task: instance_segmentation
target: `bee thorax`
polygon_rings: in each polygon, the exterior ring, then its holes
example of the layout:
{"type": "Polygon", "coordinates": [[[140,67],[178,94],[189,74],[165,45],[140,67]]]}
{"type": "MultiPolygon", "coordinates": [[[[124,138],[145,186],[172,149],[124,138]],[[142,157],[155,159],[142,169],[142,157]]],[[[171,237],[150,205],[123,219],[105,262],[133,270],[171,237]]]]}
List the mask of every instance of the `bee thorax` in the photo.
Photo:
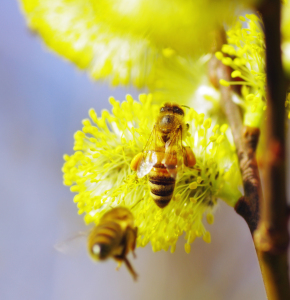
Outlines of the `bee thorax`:
{"type": "Polygon", "coordinates": [[[175,126],[176,121],[175,119],[176,119],[174,115],[170,114],[166,115],[165,115],[160,118],[157,124],[158,126],[159,131],[165,134],[167,134],[171,132],[174,128],[176,125],[175,126]]]}

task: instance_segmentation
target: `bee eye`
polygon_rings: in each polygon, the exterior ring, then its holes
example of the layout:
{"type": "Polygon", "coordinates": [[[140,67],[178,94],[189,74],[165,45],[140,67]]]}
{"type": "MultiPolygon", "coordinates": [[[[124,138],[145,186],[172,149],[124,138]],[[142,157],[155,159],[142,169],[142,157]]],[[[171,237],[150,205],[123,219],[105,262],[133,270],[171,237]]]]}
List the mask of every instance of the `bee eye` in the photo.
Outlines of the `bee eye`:
{"type": "Polygon", "coordinates": [[[176,106],[173,107],[173,112],[174,112],[180,115],[184,115],[184,111],[180,108],[176,106]]]}
{"type": "Polygon", "coordinates": [[[187,130],[188,130],[190,126],[187,122],[186,126],[187,130]]]}

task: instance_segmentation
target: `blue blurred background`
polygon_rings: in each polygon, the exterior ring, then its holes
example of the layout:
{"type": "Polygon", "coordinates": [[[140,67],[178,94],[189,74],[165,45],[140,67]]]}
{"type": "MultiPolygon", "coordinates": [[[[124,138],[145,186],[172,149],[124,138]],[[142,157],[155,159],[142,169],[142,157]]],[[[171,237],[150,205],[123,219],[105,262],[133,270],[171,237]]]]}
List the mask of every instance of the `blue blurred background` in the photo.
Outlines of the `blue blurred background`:
{"type": "Polygon", "coordinates": [[[0,247],[0,299],[11,300],[22,300],[135,299],[219,299],[223,300],[266,299],[262,281],[250,235],[242,219],[234,213],[233,209],[221,203],[215,215],[216,222],[209,229],[212,234],[212,243],[208,245],[201,240],[194,241],[190,255],[184,252],[184,239],[180,239],[175,254],[165,252],[153,253],[150,246],[137,249],[137,260],[130,258],[139,275],[139,281],[135,283],[123,265],[119,272],[115,271],[116,263],[112,261],[96,264],[87,257],[85,240],[80,241],[80,245],[71,245],[80,249],[72,254],[64,255],[56,251],[53,246],[58,242],[64,240],[82,230],[86,230],[82,217],[78,215],[73,199],[73,195],[68,188],[63,186],[61,169],[64,153],[73,154],[73,133],[82,127],[81,120],[87,117],[89,108],[94,107],[98,113],[105,108],[109,109],[107,98],[112,95],[119,100],[123,100],[126,94],[130,93],[136,98],[139,91],[124,88],[112,89],[105,84],[92,82],[87,75],[79,71],[72,65],[47,50],[39,39],[28,30],[18,4],[15,0],[1,0],[0,13],[0,163],[0,194],[1,198],[0,221],[1,242],[0,247]]]}

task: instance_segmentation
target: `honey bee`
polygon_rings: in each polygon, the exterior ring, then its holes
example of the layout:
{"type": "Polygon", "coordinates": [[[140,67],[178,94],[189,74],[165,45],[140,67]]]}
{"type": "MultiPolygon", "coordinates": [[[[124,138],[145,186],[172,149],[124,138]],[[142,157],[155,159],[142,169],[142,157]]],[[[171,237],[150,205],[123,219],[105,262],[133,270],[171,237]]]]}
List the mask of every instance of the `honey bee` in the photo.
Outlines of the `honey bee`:
{"type": "Polygon", "coordinates": [[[167,206],[173,196],[177,176],[182,172],[184,164],[185,166],[192,167],[196,164],[196,159],[194,154],[190,147],[184,147],[182,144],[183,139],[188,131],[189,125],[184,122],[184,111],[180,105],[173,103],[166,103],[161,108],[152,132],[142,153],[137,154],[133,159],[131,163],[132,170],[137,171],[137,176],[140,178],[148,174],[150,193],[151,196],[157,205],[161,208],[167,206]]]}
{"type": "Polygon", "coordinates": [[[111,257],[115,259],[118,263],[117,270],[121,265],[123,261],[135,280],[137,279],[137,274],[128,260],[126,256],[131,250],[135,258],[134,250],[136,245],[137,231],[137,227],[134,227],[134,219],[132,214],[126,207],[116,207],[105,213],[100,220],[99,224],[93,228],[88,237],[88,250],[91,257],[95,260],[105,260],[111,257]]]}

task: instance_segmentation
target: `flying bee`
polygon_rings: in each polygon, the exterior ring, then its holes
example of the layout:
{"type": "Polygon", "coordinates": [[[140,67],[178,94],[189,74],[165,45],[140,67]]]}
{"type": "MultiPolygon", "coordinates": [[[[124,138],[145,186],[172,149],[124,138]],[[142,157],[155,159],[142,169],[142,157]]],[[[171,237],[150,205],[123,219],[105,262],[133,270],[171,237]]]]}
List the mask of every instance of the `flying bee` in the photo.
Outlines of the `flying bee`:
{"type": "Polygon", "coordinates": [[[137,171],[137,176],[140,178],[148,174],[150,193],[151,196],[157,205],[161,208],[167,206],[173,196],[177,175],[183,170],[183,166],[193,167],[196,162],[195,156],[190,147],[183,147],[182,142],[185,137],[189,127],[189,125],[184,122],[184,111],[180,105],[173,103],[166,103],[160,108],[160,112],[148,141],[142,153],[137,154],[133,159],[131,163],[132,170],[137,171]]]}
{"type": "Polygon", "coordinates": [[[93,228],[88,237],[88,249],[89,253],[94,260],[105,260],[111,257],[115,259],[118,263],[117,270],[121,265],[123,261],[135,280],[137,279],[137,275],[126,256],[131,250],[135,258],[134,250],[136,245],[137,231],[137,227],[134,227],[134,219],[132,214],[126,207],[116,207],[105,213],[100,220],[99,224],[93,228]]]}

